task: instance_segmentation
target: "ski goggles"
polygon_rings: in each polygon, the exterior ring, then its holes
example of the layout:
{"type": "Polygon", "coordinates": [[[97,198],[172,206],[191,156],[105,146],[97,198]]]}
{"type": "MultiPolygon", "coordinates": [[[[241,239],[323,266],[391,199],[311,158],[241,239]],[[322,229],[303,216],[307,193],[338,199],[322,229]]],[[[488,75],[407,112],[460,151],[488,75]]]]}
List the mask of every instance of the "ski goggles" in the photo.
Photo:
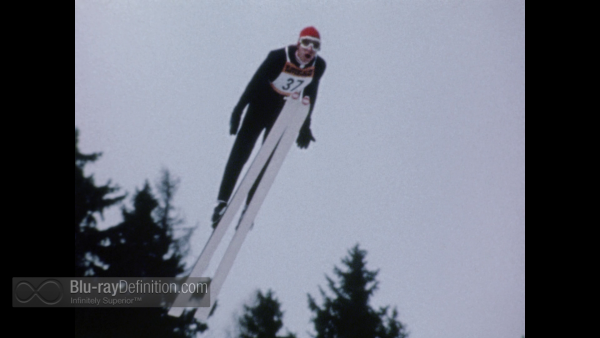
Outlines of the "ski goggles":
{"type": "Polygon", "coordinates": [[[300,45],[306,48],[310,47],[311,45],[313,50],[318,51],[320,50],[320,42],[318,39],[309,37],[302,37],[304,38],[300,38],[299,41],[300,45]]]}

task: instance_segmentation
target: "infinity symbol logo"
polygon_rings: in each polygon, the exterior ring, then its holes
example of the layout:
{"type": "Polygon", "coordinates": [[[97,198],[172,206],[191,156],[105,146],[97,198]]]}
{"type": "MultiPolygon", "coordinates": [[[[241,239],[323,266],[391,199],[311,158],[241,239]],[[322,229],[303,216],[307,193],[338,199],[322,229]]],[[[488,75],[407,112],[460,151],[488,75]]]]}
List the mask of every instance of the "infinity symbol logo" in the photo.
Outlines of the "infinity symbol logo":
{"type": "Polygon", "coordinates": [[[37,296],[42,302],[48,305],[53,305],[58,303],[63,298],[63,292],[61,284],[57,281],[53,280],[49,280],[42,283],[37,289],[29,282],[23,281],[16,285],[15,290],[17,300],[22,303],[27,303],[37,296]]]}

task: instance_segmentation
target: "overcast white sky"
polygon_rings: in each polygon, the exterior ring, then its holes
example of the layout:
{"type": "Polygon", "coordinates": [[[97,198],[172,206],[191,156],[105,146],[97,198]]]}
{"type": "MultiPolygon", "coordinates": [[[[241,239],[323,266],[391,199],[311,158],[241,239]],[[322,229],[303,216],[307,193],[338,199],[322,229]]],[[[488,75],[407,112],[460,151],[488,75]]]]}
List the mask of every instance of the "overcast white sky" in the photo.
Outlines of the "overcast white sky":
{"type": "MultiPolygon", "coordinates": [[[[319,300],[318,286],[326,287],[325,277],[356,242],[368,252],[368,268],[379,269],[380,286],[372,305],[396,305],[413,338],[515,338],[525,334],[525,5],[523,0],[298,1],[86,0],[75,1],[75,126],[80,129],[80,147],[83,152],[104,152],[99,162],[87,168],[101,184],[110,179],[131,194],[147,180],[155,182],[163,166],[182,180],[175,200],[189,226],[200,224],[192,243],[192,255],[198,256],[211,231],[209,220],[226,161],[234,138],[228,135],[229,114],[253,74],[269,51],[296,42],[299,31],[308,24],[319,28],[324,45],[320,54],[328,63],[313,116],[313,132],[317,140],[306,150],[292,148],[263,206],[219,297],[220,306],[205,337],[226,337],[242,307],[256,289],[273,289],[285,312],[284,323],[289,330],[304,338],[312,331],[306,294],[310,293],[319,300]]],[[[115,207],[107,222],[117,223],[119,210],[115,207]]]]}

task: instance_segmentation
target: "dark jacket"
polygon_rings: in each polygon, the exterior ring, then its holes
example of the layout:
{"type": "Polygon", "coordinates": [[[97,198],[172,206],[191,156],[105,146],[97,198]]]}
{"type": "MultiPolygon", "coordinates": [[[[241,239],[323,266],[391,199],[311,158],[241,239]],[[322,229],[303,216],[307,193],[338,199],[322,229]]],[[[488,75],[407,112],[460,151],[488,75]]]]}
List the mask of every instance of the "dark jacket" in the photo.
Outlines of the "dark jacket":
{"type": "MultiPolygon", "coordinates": [[[[249,106],[246,118],[263,120],[267,123],[273,123],[279,114],[284,103],[284,96],[277,92],[272,88],[271,84],[279,75],[282,72],[287,60],[284,47],[270,52],[267,57],[258,69],[247,86],[233,112],[239,118],[247,104],[249,106]]],[[[309,96],[311,104],[308,117],[302,129],[309,128],[312,111],[316,101],[319,83],[326,67],[325,61],[317,55],[315,58],[307,67],[314,65],[315,68],[312,82],[304,89],[303,96],[309,96]]],[[[295,57],[297,46],[292,45],[288,46],[289,60],[296,66],[300,66],[295,57]]]]}

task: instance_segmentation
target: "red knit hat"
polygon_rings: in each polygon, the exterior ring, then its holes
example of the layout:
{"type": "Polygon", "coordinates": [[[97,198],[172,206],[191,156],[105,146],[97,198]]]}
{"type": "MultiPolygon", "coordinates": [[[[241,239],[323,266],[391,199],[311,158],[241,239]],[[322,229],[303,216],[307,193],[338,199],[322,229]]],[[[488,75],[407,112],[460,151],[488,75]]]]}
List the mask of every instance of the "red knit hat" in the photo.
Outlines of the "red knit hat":
{"type": "Polygon", "coordinates": [[[300,38],[308,36],[321,40],[320,39],[320,35],[316,28],[312,26],[311,26],[304,28],[300,33],[299,39],[300,38]]]}

